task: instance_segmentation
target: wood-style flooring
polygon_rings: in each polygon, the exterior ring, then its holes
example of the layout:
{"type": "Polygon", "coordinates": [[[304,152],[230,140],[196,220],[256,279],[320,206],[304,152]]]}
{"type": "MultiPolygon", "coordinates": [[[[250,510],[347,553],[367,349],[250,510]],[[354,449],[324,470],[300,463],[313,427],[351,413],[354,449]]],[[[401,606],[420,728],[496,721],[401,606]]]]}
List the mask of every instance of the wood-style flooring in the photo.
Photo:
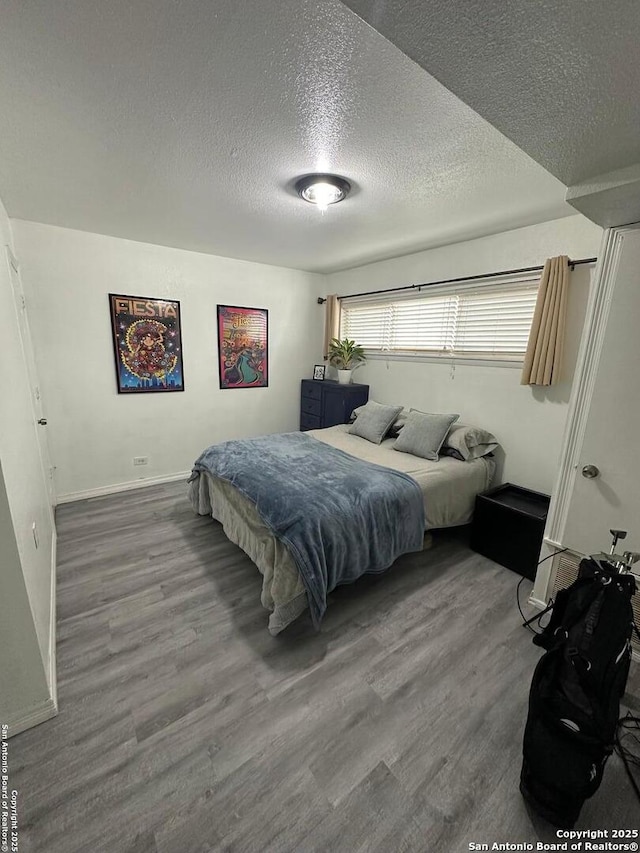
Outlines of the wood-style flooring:
{"type": "MultiPolygon", "coordinates": [[[[515,605],[517,575],[469,551],[460,532],[435,534],[432,550],[403,558],[385,575],[365,578],[334,593],[321,632],[316,634],[305,616],[278,638],[267,634],[267,614],[260,605],[261,577],[247,557],[225,538],[219,523],[192,514],[184,484],[178,483],[75,503],[58,509],[58,717],[10,740],[11,786],[19,790],[21,853],[190,853],[194,851],[329,853],[468,850],[469,842],[556,840],[555,831],[527,811],[518,790],[522,738],[531,673],[540,653],[523,627],[515,605]]],[[[639,808],[616,755],[607,766],[602,788],[584,807],[579,828],[630,828],[638,826],[639,808]]],[[[635,685],[626,700],[640,706],[635,685]]],[[[523,601],[531,589],[523,583],[523,601]]]]}

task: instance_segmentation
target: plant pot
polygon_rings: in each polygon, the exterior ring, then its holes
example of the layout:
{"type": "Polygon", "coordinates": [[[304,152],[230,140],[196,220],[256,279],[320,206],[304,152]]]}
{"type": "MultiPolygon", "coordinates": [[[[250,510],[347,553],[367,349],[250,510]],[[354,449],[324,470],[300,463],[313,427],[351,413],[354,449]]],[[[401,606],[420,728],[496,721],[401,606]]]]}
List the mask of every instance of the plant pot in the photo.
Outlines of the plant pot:
{"type": "Polygon", "coordinates": [[[352,370],[350,369],[346,370],[342,370],[338,369],[338,382],[341,384],[351,384],[352,370]]]}

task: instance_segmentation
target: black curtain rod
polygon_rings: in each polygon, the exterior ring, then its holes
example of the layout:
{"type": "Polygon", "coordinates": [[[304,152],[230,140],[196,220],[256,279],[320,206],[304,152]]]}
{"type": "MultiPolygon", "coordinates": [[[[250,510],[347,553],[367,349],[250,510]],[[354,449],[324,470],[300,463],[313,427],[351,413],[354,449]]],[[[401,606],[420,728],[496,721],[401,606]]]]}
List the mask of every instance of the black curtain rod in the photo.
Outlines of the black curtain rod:
{"type": "MultiPolygon", "coordinates": [[[[389,288],[339,296],[336,298],[340,299],[404,291],[445,284],[471,281],[524,273],[540,271],[544,270],[544,265],[538,265],[538,266],[494,272],[480,275],[468,276],[405,286],[396,288],[389,288]]],[[[569,260],[568,265],[572,271],[578,265],[596,263],[597,257],[573,260],[569,260]]],[[[318,304],[324,304],[326,299],[319,297],[318,304]]]]}

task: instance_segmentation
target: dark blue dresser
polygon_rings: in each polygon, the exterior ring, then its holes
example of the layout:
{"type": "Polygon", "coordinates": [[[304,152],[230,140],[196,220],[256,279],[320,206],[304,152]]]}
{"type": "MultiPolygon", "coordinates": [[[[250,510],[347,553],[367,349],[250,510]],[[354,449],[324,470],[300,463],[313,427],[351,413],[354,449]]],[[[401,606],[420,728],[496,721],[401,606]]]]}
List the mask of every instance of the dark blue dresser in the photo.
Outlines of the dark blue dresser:
{"type": "Polygon", "coordinates": [[[366,403],[369,395],[369,386],[362,384],[340,384],[336,381],[328,380],[323,381],[303,379],[301,385],[300,430],[324,428],[348,422],[353,409],[366,403]]]}

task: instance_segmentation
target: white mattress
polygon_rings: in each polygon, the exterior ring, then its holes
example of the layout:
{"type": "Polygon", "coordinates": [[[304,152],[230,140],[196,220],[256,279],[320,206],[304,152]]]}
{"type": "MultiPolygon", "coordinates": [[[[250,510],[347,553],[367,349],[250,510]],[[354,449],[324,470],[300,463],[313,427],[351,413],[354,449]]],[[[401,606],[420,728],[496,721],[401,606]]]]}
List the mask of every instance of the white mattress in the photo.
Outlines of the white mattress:
{"type": "Polygon", "coordinates": [[[309,435],[361,459],[408,474],[419,484],[424,496],[427,529],[456,526],[469,523],[472,518],[476,495],[489,488],[495,467],[493,460],[485,457],[465,462],[448,457],[433,461],[394,450],[395,439],[385,439],[379,446],[358,436],[348,434],[349,425],[339,425],[325,429],[307,431],[309,435]]]}

